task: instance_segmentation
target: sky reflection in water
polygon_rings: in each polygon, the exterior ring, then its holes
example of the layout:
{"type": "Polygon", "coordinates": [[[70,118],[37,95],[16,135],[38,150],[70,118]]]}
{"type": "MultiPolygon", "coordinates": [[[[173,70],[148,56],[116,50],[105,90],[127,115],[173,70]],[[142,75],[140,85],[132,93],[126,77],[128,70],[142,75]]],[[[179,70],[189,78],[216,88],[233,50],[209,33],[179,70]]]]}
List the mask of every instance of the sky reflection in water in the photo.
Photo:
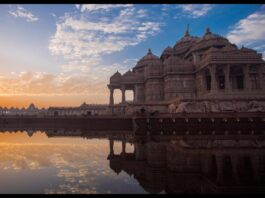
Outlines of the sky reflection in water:
{"type": "MultiPolygon", "coordinates": [[[[109,153],[109,143],[107,139],[85,139],[77,137],[70,137],[48,138],[45,133],[37,132],[30,137],[25,133],[0,133],[0,179],[1,183],[0,188],[0,193],[143,193],[145,192],[134,178],[123,172],[118,175],[110,169],[107,157],[109,153]]],[[[114,149],[116,153],[120,153],[121,149],[121,143],[115,144],[114,149]]],[[[126,152],[131,152],[134,148],[127,143],[126,152]]]]}
{"type": "Polygon", "coordinates": [[[0,133],[0,193],[99,193],[194,193],[198,194],[209,193],[265,193],[265,137],[251,135],[238,139],[219,137],[214,139],[194,137],[169,137],[163,140],[154,136],[142,138],[125,133],[81,131],[80,137],[76,137],[76,132],[67,130],[63,132],[47,129],[45,133],[41,132],[6,132],[0,133]]]}

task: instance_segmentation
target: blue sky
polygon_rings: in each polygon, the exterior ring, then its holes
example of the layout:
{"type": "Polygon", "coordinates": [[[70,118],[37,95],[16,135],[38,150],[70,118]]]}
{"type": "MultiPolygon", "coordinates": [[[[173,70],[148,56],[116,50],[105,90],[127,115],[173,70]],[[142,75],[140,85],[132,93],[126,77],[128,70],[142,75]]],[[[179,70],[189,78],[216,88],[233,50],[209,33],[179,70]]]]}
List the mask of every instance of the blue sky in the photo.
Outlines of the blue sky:
{"type": "Polygon", "coordinates": [[[160,56],[164,48],[172,46],[182,37],[187,25],[190,25],[190,34],[197,36],[202,36],[207,26],[215,33],[227,37],[231,42],[236,44],[240,47],[243,45],[257,50],[265,55],[265,6],[257,4],[242,5],[208,4],[126,4],[110,5],[104,4],[70,5],[37,5],[22,4],[18,5],[0,5],[0,85],[0,95],[14,97],[18,95],[32,96],[59,97],[65,96],[74,97],[72,105],[76,105],[84,101],[91,103],[108,103],[108,92],[107,85],[109,77],[118,70],[123,73],[134,66],[139,58],[147,53],[148,48],[152,49],[153,53],[160,56]]]}

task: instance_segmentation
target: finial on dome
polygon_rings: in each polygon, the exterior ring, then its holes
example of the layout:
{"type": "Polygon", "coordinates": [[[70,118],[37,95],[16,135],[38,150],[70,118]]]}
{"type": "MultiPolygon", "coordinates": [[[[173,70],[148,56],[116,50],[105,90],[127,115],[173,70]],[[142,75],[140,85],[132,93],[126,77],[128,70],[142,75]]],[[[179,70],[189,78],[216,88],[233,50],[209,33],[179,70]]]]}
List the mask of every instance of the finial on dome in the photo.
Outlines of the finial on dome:
{"type": "Polygon", "coordinates": [[[205,35],[206,34],[210,34],[211,32],[209,28],[210,27],[206,27],[205,35]]]}
{"type": "Polygon", "coordinates": [[[187,28],[186,29],[184,37],[185,36],[189,36],[189,24],[187,24],[187,28]]]}
{"type": "Polygon", "coordinates": [[[150,48],[148,50],[148,54],[152,54],[152,52],[150,48]]]}

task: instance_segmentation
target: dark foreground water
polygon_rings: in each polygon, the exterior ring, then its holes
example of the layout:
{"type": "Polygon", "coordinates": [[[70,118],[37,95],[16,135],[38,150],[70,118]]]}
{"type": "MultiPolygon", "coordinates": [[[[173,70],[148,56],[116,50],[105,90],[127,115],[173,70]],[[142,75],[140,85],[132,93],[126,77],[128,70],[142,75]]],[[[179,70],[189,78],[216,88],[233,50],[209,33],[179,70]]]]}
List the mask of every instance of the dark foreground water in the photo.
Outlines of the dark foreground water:
{"type": "Polygon", "coordinates": [[[168,140],[148,139],[137,139],[127,132],[121,133],[102,132],[102,136],[88,131],[85,136],[77,131],[73,132],[55,131],[57,133],[36,131],[36,132],[29,131],[9,132],[0,132],[0,193],[250,193],[265,193],[265,149],[262,145],[263,139],[259,141],[259,145],[246,140],[240,141],[222,140],[214,141],[196,140],[188,141],[178,138],[168,140]]]}

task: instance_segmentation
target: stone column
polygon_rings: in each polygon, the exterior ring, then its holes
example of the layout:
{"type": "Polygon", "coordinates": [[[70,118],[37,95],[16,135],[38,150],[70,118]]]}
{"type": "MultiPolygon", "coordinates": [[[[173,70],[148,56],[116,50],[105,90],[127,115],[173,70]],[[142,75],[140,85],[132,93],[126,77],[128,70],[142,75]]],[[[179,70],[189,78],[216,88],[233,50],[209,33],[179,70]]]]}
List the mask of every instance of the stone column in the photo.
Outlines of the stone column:
{"type": "Polygon", "coordinates": [[[217,172],[217,182],[220,184],[224,183],[223,182],[223,156],[220,154],[219,154],[217,155],[216,156],[217,172]]]}
{"type": "Polygon", "coordinates": [[[211,92],[213,92],[217,91],[217,87],[216,74],[216,65],[212,65],[210,66],[211,80],[211,92]]]}
{"type": "Polygon", "coordinates": [[[113,98],[114,89],[113,88],[109,88],[110,92],[110,98],[109,105],[114,105],[114,96],[113,98]]]}
{"type": "Polygon", "coordinates": [[[126,138],[122,139],[122,154],[125,154],[126,152],[126,143],[125,139],[126,138]]]}
{"type": "Polygon", "coordinates": [[[113,139],[109,139],[110,155],[113,155],[114,153],[114,149],[113,146],[114,148],[114,143],[113,139]]]}
{"type": "Polygon", "coordinates": [[[125,102],[125,90],[126,92],[125,86],[123,86],[121,87],[122,95],[122,104],[126,103],[125,102]]]}
{"type": "Polygon", "coordinates": [[[244,89],[248,91],[252,90],[251,89],[251,82],[249,74],[249,65],[245,65],[243,68],[244,76],[244,89]]]}
{"type": "Polygon", "coordinates": [[[231,156],[231,161],[233,173],[233,177],[236,184],[240,183],[239,182],[238,169],[237,171],[238,166],[237,168],[238,162],[238,156],[237,158],[236,154],[232,155],[231,156]]]}
{"type": "Polygon", "coordinates": [[[227,91],[231,91],[232,87],[231,88],[230,75],[230,65],[229,64],[227,65],[226,66],[224,70],[225,78],[225,88],[227,91]]]}
{"type": "Polygon", "coordinates": [[[133,91],[134,94],[133,99],[133,103],[137,102],[137,89],[135,85],[133,91]]]}
{"type": "Polygon", "coordinates": [[[253,174],[253,179],[255,183],[259,183],[259,177],[260,173],[259,164],[259,155],[257,154],[252,156],[251,157],[252,168],[253,174]]]}

